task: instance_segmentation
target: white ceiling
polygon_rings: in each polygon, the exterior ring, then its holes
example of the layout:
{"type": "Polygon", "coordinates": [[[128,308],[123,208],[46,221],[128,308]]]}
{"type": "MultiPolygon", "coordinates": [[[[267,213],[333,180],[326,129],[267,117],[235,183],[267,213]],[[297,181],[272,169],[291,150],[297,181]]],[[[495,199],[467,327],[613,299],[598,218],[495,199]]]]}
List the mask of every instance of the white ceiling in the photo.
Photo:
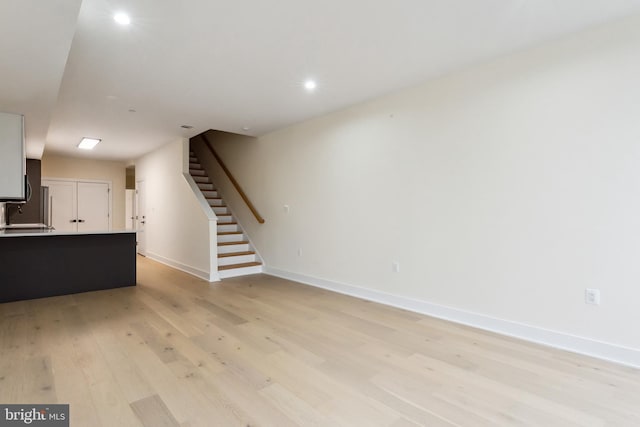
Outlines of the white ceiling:
{"type": "Polygon", "coordinates": [[[128,161],[181,136],[192,136],[209,128],[252,135],[261,134],[415,84],[474,63],[508,53],[640,11],[640,0],[399,0],[394,2],[363,0],[273,0],[269,1],[169,0],[0,0],[0,110],[26,113],[28,151],[31,157],[40,157],[46,134],[46,152],[128,161]],[[89,154],[76,150],[82,136],[100,138],[104,141],[89,154]],[[113,14],[121,9],[131,14],[132,24],[126,28],[114,23],[113,14]],[[306,77],[318,80],[317,92],[309,95],[301,86],[306,77]],[[188,132],[179,127],[182,123],[195,126],[188,132]]]}
{"type": "Polygon", "coordinates": [[[24,114],[28,138],[28,157],[39,158],[44,148],[52,112],[55,107],[59,89],[76,26],[81,0],[0,0],[0,111],[20,114],[24,114]]]}

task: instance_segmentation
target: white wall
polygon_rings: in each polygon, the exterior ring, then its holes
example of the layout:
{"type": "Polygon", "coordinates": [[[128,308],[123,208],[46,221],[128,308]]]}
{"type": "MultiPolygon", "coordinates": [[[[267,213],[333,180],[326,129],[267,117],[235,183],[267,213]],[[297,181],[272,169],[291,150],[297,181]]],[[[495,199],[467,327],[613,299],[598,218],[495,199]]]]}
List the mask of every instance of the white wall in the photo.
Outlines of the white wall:
{"type": "Polygon", "coordinates": [[[253,140],[235,136],[217,138],[214,145],[266,220],[264,225],[257,224],[238,200],[229,200],[272,272],[319,285],[415,307],[443,316],[640,366],[640,336],[635,325],[640,324],[640,83],[640,19],[636,18],[597,29],[475,67],[419,86],[253,140]],[[585,305],[584,288],[598,288],[603,293],[601,306],[585,305]],[[392,261],[400,262],[400,273],[392,273],[392,261]]]}
{"type": "MultiPolygon", "coordinates": [[[[146,217],[146,250],[147,256],[208,280],[217,280],[217,257],[214,240],[209,238],[210,220],[204,212],[183,174],[188,153],[188,141],[180,140],[169,144],[142,157],[135,162],[136,172],[136,181],[145,181],[146,217]]],[[[213,225],[215,231],[215,221],[213,225]]]]}

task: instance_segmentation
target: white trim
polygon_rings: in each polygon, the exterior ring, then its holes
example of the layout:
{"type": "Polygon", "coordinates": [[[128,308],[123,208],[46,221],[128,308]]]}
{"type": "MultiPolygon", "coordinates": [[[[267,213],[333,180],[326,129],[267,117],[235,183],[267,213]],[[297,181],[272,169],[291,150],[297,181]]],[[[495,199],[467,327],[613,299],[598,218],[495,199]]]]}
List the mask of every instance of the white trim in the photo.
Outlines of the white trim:
{"type": "Polygon", "coordinates": [[[203,212],[207,217],[211,221],[217,221],[217,216],[200,190],[192,176],[188,173],[183,172],[183,176],[192,191],[198,202],[203,212]]]}
{"type": "Polygon", "coordinates": [[[613,362],[634,367],[640,368],[640,350],[569,334],[563,332],[550,330],[534,326],[432,303],[421,300],[364,288],[273,268],[265,267],[264,273],[309,285],[403,309],[505,335],[613,362]]]}
{"type": "MultiPolygon", "coordinates": [[[[202,211],[208,219],[209,251],[209,266],[211,272],[215,272],[218,270],[217,225],[218,218],[206,199],[200,190],[192,176],[189,173],[183,172],[183,177],[189,186],[192,192],[199,204],[202,211]]],[[[220,280],[220,276],[216,272],[206,279],[212,282],[220,280]]]]}
{"type": "Polygon", "coordinates": [[[145,256],[153,260],[184,272],[194,276],[210,282],[219,281],[220,279],[215,271],[210,273],[206,271],[198,269],[170,259],[161,256],[152,252],[148,251],[145,256]]]}

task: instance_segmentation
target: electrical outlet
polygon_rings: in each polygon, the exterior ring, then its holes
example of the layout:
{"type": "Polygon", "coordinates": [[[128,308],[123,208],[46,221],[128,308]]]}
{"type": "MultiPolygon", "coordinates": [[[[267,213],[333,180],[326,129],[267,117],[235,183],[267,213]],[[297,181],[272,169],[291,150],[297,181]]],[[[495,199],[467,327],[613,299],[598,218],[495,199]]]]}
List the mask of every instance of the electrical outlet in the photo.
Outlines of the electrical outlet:
{"type": "Polygon", "coordinates": [[[598,289],[592,289],[588,288],[586,289],[585,290],[585,303],[588,304],[596,305],[600,305],[600,290],[598,289]]]}
{"type": "Polygon", "coordinates": [[[392,261],[392,271],[396,273],[400,272],[400,265],[398,261],[394,261],[393,263],[392,261]]]}
{"type": "Polygon", "coordinates": [[[289,205],[285,205],[284,204],[283,209],[286,215],[287,214],[290,212],[290,207],[289,205]]]}

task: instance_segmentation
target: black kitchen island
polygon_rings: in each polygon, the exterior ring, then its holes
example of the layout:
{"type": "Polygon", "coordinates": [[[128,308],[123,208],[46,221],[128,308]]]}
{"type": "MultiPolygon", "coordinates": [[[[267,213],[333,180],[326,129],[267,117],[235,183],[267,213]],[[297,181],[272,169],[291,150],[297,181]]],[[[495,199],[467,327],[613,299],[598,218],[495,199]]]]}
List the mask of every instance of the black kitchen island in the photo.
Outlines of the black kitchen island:
{"type": "Polygon", "coordinates": [[[0,232],[0,303],[131,286],[136,285],[136,233],[128,232],[81,233],[59,233],[53,232],[14,234],[5,234],[0,232]]]}

